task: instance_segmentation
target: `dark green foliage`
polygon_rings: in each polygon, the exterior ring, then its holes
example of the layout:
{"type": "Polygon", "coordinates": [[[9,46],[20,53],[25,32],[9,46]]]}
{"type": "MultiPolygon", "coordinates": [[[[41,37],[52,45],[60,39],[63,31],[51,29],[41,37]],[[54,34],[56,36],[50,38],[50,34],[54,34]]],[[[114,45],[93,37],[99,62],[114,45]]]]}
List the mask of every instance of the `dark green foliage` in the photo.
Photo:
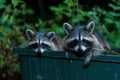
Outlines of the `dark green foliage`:
{"type": "Polygon", "coordinates": [[[68,22],[73,25],[87,24],[90,21],[95,21],[96,23],[96,27],[97,31],[101,32],[105,37],[106,35],[106,37],[111,45],[111,46],[116,47],[120,47],[119,45],[120,43],[120,18],[119,20],[120,16],[120,0],[113,0],[114,4],[112,4],[112,3],[108,5],[111,9],[111,11],[108,11],[104,9],[97,7],[96,6],[91,9],[93,10],[88,11],[84,11],[82,7],[82,5],[79,5],[77,0],[66,0],[62,2],[64,3],[63,4],[59,4],[57,7],[55,6],[50,7],[51,10],[54,11],[55,15],[54,22],[63,24],[64,20],[66,22],[68,22]]]}
{"type": "Polygon", "coordinates": [[[23,27],[26,23],[25,15],[31,15],[33,13],[31,9],[26,9],[26,7],[25,3],[21,0],[11,0],[9,4],[7,0],[0,0],[0,80],[9,80],[11,79],[16,80],[14,79],[19,80],[16,78],[15,77],[19,76],[15,74],[19,74],[20,70],[18,63],[17,57],[11,55],[12,48],[16,46],[19,46],[25,41],[23,33],[24,34],[23,28],[24,29],[26,28],[24,27],[23,27]],[[4,72],[4,75],[7,75],[5,76],[3,76],[3,75],[4,72]],[[10,73],[12,74],[9,74],[10,73]]]}

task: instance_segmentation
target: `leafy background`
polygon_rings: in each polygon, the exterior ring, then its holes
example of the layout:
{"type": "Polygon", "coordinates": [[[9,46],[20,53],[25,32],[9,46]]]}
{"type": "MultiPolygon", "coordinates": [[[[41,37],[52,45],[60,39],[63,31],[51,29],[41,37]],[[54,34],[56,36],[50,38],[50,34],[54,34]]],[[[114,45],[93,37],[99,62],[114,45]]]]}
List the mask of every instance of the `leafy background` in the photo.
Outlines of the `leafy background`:
{"type": "Polygon", "coordinates": [[[55,6],[50,6],[49,9],[52,13],[52,19],[51,17],[48,19],[44,19],[41,17],[35,17],[34,10],[29,7],[27,7],[26,3],[22,0],[8,0],[10,1],[4,0],[0,0],[0,80],[19,80],[20,78],[20,68],[19,63],[18,56],[12,55],[12,51],[13,47],[18,46],[24,45],[24,44],[26,41],[25,31],[28,27],[29,28],[36,31],[49,31],[53,30],[54,31],[62,37],[65,35],[63,30],[62,26],[64,22],[68,22],[72,25],[75,25],[86,24],[91,21],[95,21],[96,23],[96,30],[97,30],[105,36],[108,40],[112,47],[116,47],[119,48],[120,42],[120,0],[113,0],[107,5],[110,9],[111,10],[107,10],[96,5],[97,6],[93,6],[90,10],[84,10],[83,5],[80,4],[78,0],[65,0],[61,3],[55,6]]]}

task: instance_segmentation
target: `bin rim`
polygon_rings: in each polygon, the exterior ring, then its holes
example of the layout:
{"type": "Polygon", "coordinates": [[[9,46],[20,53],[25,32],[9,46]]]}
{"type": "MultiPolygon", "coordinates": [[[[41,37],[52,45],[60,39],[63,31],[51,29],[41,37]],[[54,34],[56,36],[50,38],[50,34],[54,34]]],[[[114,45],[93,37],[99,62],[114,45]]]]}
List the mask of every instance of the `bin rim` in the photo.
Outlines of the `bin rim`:
{"type": "MultiPolygon", "coordinates": [[[[39,54],[35,53],[32,49],[28,49],[23,47],[16,47],[14,48],[13,49],[13,54],[16,55],[30,57],[45,58],[60,59],[67,59],[68,60],[68,58],[66,58],[65,52],[63,51],[46,51],[46,52],[41,55],[43,56],[39,56],[39,54]]],[[[120,55],[109,55],[111,54],[107,55],[102,54],[100,55],[95,57],[90,61],[99,62],[105,62],[116,63],[120,63],[120,55]]],[[[71,58],[70,56],[70,60],[82,60],[83,61],[85,57],[79,58],[74,54],[70,54],[71,58]]],[[[120,49],[116,49],[116,50],[120,50],[120,49]]]]}

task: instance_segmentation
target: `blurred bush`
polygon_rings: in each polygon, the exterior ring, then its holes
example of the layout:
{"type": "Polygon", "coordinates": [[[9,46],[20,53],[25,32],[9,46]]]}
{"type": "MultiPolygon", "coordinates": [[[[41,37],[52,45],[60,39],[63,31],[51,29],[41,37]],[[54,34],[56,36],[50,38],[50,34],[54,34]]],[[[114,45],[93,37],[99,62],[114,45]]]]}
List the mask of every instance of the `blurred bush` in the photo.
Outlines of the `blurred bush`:
{"type": "Polygon", "coordinates": [[[5,0],[0,0],[0,80],[19,80],[19,76],[15,74],[19,73],[17,74],[19,74],[20,70],[18,61],[17,57],[11,55],[12,51],[12,48],[16,46],[20,46],[23,42],[24,40],[25,42],[24,35],[24,31],[25,27],[24,26],[26,23],[25,19],[26,20],[25,16],[28,15],[30,15],[34,12],[30,9],[26,9],[26,7],[25,3],[21,0],[9,0],[11,1],[5,0]]]}
{"type": "Polygon", "coordinates": [[[37,31],[48,31],[52,30],[56,32],[58,34],[62,36],[64,36],[64,32],[62,27],[63,23],[64,22],[68,22],[72,25],[88,24],[87,23],[92,20],[96,22],[96,29],[100,31],[101,33],[105,35],[108,40],[113,47],[120,47],[119,45],[120,43],[120,18],[120,0],[113,0],[113,3],[112,3],[108,5],[111,9],[111,11],[108,11],[98,7],[98,6],[93,7],[91,10],[87,11],[84,10],[82,6],[82,5],[79,4],[78,0],[64,0],[62,4],[60,4],[57,6],[51,6],[50,9],[54,13],[54,17],[52,19],[44,20],[40,19],[42,18],[37,18],[31,19],[31,16],[34,16],[34,11],[26,7],[26,4],[21,0],[8,0],[10,1],[4,0],[0,0],[0,80],[16,80],[20,79],[18,75],[17,76],[16,73],[19,74],[20,72],[19,63],[17,57],[18,56],[13,56],[11,55],[13,47],[17,46],[24,45],[25,41],[26,41],[25,36],[25,30],[26,28],[30,28],[37,31]],[[36,19],[36,22],[34,22],[34,19],[36,19]],[[30,19],[31,21],[31,22],[29,21],[30,19]],[[15,76],[16,74],[16,77],[13,76],[15,76]]]}
{"type": "MultiPolygon", "coordinates": [[[[100,32],[105,35],[111,45],[111,46],[116,47],[120,47],[120,18],[119,20],[120,16],[120,0],[114,0],[108,5],[111,9],[112,10],[108,11],[97,6],[94,6],[91,10],[87,11],[84,10],[82,6],[82,5],[79,4],[78,0],[64,0],[63,3],[64,4],[59,4],[58,6],[54,6],[50,7],[50,11],[51,10],[54,12],[55,16],[55,18],[53,20],[54,23],[56,23],[56,25],[58,25],[58,23],[63,24],[63,22],[68,22],[73,25],[79,25],[86,24],[91,21],[95,21],[96,23],[96,29],[100,32]]],[[[55,26],[57,27],[54,29],[57,29],[58,26],[55,26]]]]}

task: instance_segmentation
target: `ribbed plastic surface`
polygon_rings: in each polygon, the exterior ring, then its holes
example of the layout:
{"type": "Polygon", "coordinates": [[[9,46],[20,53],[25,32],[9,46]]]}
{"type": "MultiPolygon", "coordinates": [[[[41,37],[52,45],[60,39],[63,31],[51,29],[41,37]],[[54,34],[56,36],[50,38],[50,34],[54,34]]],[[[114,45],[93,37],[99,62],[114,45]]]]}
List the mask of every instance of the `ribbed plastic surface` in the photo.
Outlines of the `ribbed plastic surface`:
{"type": "Polygon", "coordinates": [[[120,55],[101,55],[94,58],[93,59],[91,62],[91,64],[86,68],[83,67],[83,59],[78,58],[73,54],[71,54],[71,60],[68,60],[66,57],[64,52],[45,52],[41,57],[37,54],[35,53],[31,50],[23,48],[14,48],[13,50],[13,54],[15,54],[19,55],[21,67],[21,74],[22,80],[120,80],[120,55]]]}

